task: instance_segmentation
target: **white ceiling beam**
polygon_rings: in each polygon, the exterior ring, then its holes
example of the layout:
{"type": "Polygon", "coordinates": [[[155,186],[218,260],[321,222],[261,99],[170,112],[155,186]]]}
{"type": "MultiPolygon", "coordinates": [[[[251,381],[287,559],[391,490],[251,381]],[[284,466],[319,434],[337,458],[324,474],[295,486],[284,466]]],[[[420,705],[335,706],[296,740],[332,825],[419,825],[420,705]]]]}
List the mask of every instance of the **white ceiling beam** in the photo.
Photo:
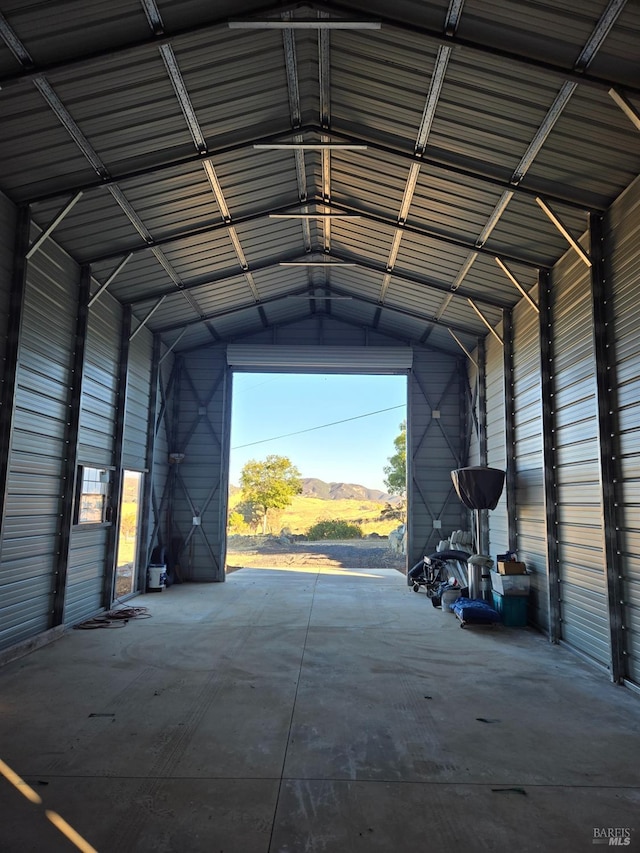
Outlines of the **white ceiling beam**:
{"type": "Polygon", "coordinates": [[[573,68],[579,71],[586,69],[592,60],[606,38],[626,4],[628,0],[611,0],[603,13],[582,50],[573,68]]]}
{"type": "Polygon", "coordinates": [[[444,30],[447,36],[452,36],[456,33],[462,13],[462,9],[464,4],[464,0],[451,0],[447,13],[444,30]]]}
{"type": "Polygon", "coordinates": [[[34,64],[32,57],[24,45],[1,12],[0,13],[0,35],[13,55],[24,68],[28,68],[34,64]]]}
{"type": "Polygon", "coordinates": [[[453,339],[458,345],[473,364],[478,368],[478,362],[473,357],[470,352],[465,346],[455,333],[453,332],[451,328],[448,328],[449,333],[453,339]]]}
{"type": "Polygon", "coordinates": [[[186,86],[172,48],[170,44],[165,44],[158,48],[188,127],[191,134],[197,151],[201,154],[207,154],[208,147],[199,123],[186,86]]]}
{"type": "Polygon", "coordinates": [[[27,260],[31,257],[64,219],[82,197],[84,192],[80,191],[56,214],[51,222],[46,226],[38,237],[34,241],[29,248],[26,254],[27,260]]]}
{"type": "Polygon", "coordinates": [[[163,295],[143,319],[139,323],[135,330],[131,333],[129,337],[129,341],[132,341],[147,323],[154,314],[161,306],[167,297],[163,295]]]}
{"type": "Polygon", "coordinates": [[[498,265],[520,293],[529,303],[537,313],[540,313],[540,309],[535,301],[520,283],[509,269],[499,257],[496,257],[495,260],[498,265]]]}
{"type": "Polygon", "coordinates": [[[151,30],[156,35],[161,35],[164,31],[164,24],[159,10],[155,0],[140,0],[142,6],[151,30]]]}
{"type": "Polygon", "coordinates": [[[570,245],[576,252],[586,265],[592,267],[592,262],[588,254],[579,243],[571,234],[568,229],[546,203],[540,197],[536,197],[536,201],[541,208],[560,233],[563,235],[570,245]]]}
{"type": "Polygon", "coordinates": [[[100,285],[98,289],[90,299],[88,305],[90,307],[97,301],[119,274],[128,262],[133,257],[133,253],[129,252],[122,260],[104,283],[100,285]]]}
{"type": "Polygon", "coordinates": [[[109,177],[108,170],[82,131],[49,83],[44,77],[38,77],[34,79],[34,84],[44,99],[87,160],[98,175],[103,178],[109,177]]]}
{"type": "Polygon", "coordinates": [[[480,319],[487,328],[492,335],[503,345],[503,340],[471,298],[466,299],[470,305],[476,313],[480,319]]]}
{"type": "Polygon", "coordinates": [[[608,93],[613,100],[637,129],[640,130],[640,111],[634,107],[628,99],[621,93],[612,87],[608,93]]]}

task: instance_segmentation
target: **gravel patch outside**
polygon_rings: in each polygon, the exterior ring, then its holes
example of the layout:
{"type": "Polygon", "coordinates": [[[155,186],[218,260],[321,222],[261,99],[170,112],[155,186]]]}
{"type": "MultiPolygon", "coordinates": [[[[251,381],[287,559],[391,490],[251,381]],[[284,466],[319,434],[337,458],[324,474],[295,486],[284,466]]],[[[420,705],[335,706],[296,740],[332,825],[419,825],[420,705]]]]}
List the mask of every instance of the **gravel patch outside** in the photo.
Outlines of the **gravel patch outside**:
{"type": "Polygon", "coordinates": [[[386,539],[374,539],[335,541],[331,540],[317,541],[291,541],[282,537],[259,536],[231,536],[227,544],[227,573],[244,568],[258,567],[271,568],[300,566],[305,567],[382,568],[392,568],[404,573],[406,569],[406,561],[404,555],[393,552],[388,546],[386,539]]]}

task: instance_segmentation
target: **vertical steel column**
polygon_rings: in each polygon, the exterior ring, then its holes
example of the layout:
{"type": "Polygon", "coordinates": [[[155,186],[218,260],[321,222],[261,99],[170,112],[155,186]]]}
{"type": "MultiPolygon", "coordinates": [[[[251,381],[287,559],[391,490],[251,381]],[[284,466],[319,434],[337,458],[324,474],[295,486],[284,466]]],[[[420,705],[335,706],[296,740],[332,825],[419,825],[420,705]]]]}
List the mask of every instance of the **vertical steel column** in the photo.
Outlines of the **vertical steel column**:
{"type": "Polygon", "coordinates": [[[150,519],[152,511],[152,500],[155,454],[155,445],[158,428],[157,420],[159,372],[161,349],[161,341],[160,336],[156,334],[153,339],[148,418],[147,423],[145,472],[141,510],[141,518],[137,561],[138,569],[137,588],[140,592],[146,589],[146,572],[150,557],[152,544],[149,540],[150,528],[150,519]]]}
{"type": "Polygon", "coordinates": [[[478,386],[477,403],[478,429],[479,455],[480,465],[487,466],[488,462],[487,419],[487,397],[486,374],[486,365],[487,361],[485,340],[481,337],[478,341],[477,353],[478,355],[478,365],[477,382],[478,386]]]}
{"type": "MultiPolygon", "coordinates": [[[[174,362],[173,369],[174,380],[172,386],[173,399],[171,409],[171,418],[168,424],[167,434],[170,454],[180,452],[180,448],[178,443],[180,432],[180,407],[182,387],[182,376],[185,369],[183,355],[177,355],[174,362]]],[[[179,536],[174,536],[174,514],[175,500],[179,470],[178,463],[173,464],[169,464],[166,528],[166,543],[174,563],[179,563],[182,556],[183,543],[176,547],[179,536]]],[[[167,413],[169,410],[169,402],[167,399],[167,413]]]]}
{"type": "Polygon", "coordinates": [[[406,503],[406,517],[405,528],[406,534],[407,584],[412,585],[408,573],[418,559],[414,538],[414,515],[417,502],[414,498],[416,494],[414,475],[413,455],[414,451],[413,443],[414,429],[414,389],[415,383],[414,366],[408,369],[407,386],[407,398],[406,463],[407,492],[406,503]]]}
{"type": "Polygon", "coordinates": [[[469,422],[471,418],[470,408],[468,402],[467,387],[468,387],[467,364],[466,359],[458,359],[458,392],[459,424],[459,455],[458,466],[463,467],[469,464],[469,442],[466,440],[469,433],[469,422]]]}
{"type": "Polygon", "coordinates": [[[514,379],[513,338],[513,318],[511,309],[503,309],[503,336],[504,340],[503,351],[504,409],[506,456],[506,495],[508,530],[508,547],[510,551],[517,551],[517,545],[516,482],[517,478],[514,379]]]}
{"type": "Polygon", "coordinates": [[[549,640],[557,644],[561,638],[561,596],[558,549],[556,467],[553,396],[554,388],[552,307],[551,276],[547,270],[540,270],[539,281],[540,326],[542,421],[543,465],[546,537],[546,548],[549,612],[549,640]]]}
{"type": "MultiPolygon", "coordinates": [[[[486,467],[488,463],[487,414],[487,387],[486,383],[487,361],[485,339],[478,339],[478,393],[477,398],[478,420],[479,455],[480,465],[486,467]]],[[[476,534],[478,538],[478,553],[487,554],[489,549],[489,532],[488,509],[477,510],[476,517],[479,529],[476,534]]]]}
{"type": "MultiPolygon", "coordinates": [[[[457,467],[463,467],[469,465],[470,431],[470,425],[472,421],[472,415],[467,392],[468,386],[467,363],[466,359],[458,359],[458,367],[457,371],[458,379],[459,437],[459,449],[457,467]]],[[[466,529],[468,521],[468,511],[460,501],[460,529],[466,529]]]]}
{"type": "Polygon", "coordinates": [[[123,484],[123,461],[124,431],[128,385],[131,324],[131,307],[126,305],[123,309],[121,333],[117,404],[115,416],[115,428],[113,458],[114,470],[111,494],[111,526],[108,537],[103,592],[103,600],[107,608],[111,606],[113,599],[114,586],[119,530],[120,508],[123,484]]]}
{"type": "Polygon", "coordinates": [[[225,581],[226,577],[225,567],[226,561],[226,549],[228,520],[229,472],[231,427],[232,413],[232,369],[227,365],[223,391],[223,421],[220,452],[220,483],[219,487],[221,496],[220,503],[220,557],[219,561],[220,573],[218,580],[225,581]]]}
{"type": "Polygon", "coordinates": [[[62,481],[64,489],[60,517],[56,578],[53,601],[53,626],[63,625],[72,524],[76,483],[76,475],[78,460],[78,444],[86,342],[88,323],[91,280],[91,267],[85,264],[81,269],[74,346],[72,362],[72,381],[68,404],[69,411],[66,432],[66,457],[63,464],[62,481]]]}
{"type": "Polygon", "coordinates": [[[617,413],[615,338],[613,332],[611,295],[605,272],[604,231],[603,217],[599,214],[590,214],[591,257],[592,261],[591,280],[594,332],[593,337],[596,367],[598,422],[599,468],[602,508],[603,549],[605,560],[611,651],[611,676],[614,683],[622,682],[625,676],[623,595],[618,536],[618,485],[620,481],[617,413]]]}
{"type": "Polygon", "coordinates": [[[18,210],[14,247],[13,269],[7,330],[7,338],[3,370],[2,389],[0,395],[0,523],[0,544],[2,531],[4,527],[11,449],[13,441],[13,431],[18,362],[26,288],[27,264],[26,254],[28,250],[30,231],[30,210],[28,206],[21,206],[18,210]]]}

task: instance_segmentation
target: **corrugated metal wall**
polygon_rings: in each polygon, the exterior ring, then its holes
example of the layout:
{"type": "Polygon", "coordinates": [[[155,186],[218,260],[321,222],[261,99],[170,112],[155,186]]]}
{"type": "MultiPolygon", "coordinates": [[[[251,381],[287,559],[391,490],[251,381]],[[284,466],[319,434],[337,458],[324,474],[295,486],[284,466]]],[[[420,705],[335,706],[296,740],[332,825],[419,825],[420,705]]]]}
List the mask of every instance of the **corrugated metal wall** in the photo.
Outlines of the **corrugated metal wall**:
{"type": "Polygon", "coordinates": [[[415,348],[413,366],[409,374],[408,427],[408,446],[407,461],[409,485],[408,496],[408,566],[414,566],[424,555],[434,551],[439,540],[448,537],[453,530],[468,529],[468,515],[453,488],[451,471],[463,464],[466,453],[463,440],[460,384],[465,368],[460,360],[442,353],[415,348]],[[440,520],[441,528],[434,528],[433,520],[440,520]]]}
{"type": "Polygon", "coordinates": [[[79,270],[76,264],[51,241],[47,240],[29,263],[17,378],[12,449],[10,453],[7,498],[2,536],[2,609],[0,615],[0,645],[6,647],[46,630],[52,626],[53,606],[59,545],[59,522],[64,484],[63,475],[66,446],[70,389],[73,384],[71,343],[74,339],[79,285],[79,270]]]}
{"type": "Polygon", "coordinates": [[[108,295],[103,294],[90,310],[86,347],[82,403],[79,433],[79,463],[94,466],[112,466],[113,460],[116,403],[118,390],[118,375],[120,332],[122,317],[122,310],[119,304],[108,295]]]}
{"type": "MultiPolygon", "coordinates": [[[[492,335],[488,335],[486,341],[486,422],[487,444],[487,466],[506,471],[505,397],[503,345],[492,335]]],[[[496,555],[508,551],[509,541],[507,507],[507,491],[505,485],[499,502],[495,509],[488,512],[489,534],[489,553],[495,559],[496,555]]],[[[498,331],[502,336],[503,332],[500,324],[498,331]]]]}
{"type": "Polygon", "coordinates": [[[224,557],[226,545],[226,515],[228,480],[228,445],[230,429],[231,402],[230,398],[231,370],[227,365],[225,348],[219,345],[176,357],[178,401],[170,452],[184,454],[182,462],[170,466],[170,497],[172,516],[171,540],[179,538],[182,542],[178,559],[182,579],[200,581],[224,581],[224,557]],[[193,525],[193,517],[200,517],[200,524],[193,525]]]}
{"type": "Polygon", "coordinates": [[[143,327],[130,343],[128,384],[124,428],[123,457],[123,467],[129,470],[144,471],[146,467],[146,454],[151,378],[152,371],[153,335],[143,327]]]}
{"type": "MultiPolygon", "coordinates": [[[[513,374],[516,487],[516,541],[518,555],[532,573],[529,618],[533,624],[546,631],[549,627],[546,527],[542,446],[541,363],[540,345],[539,314],[523,299],[513,310],[513,345],[514,355],[513,374]]],[[[537,287],[530,293],[537,300],[537,287]]]]}
{"type": "Polygon", "coordinates": [[[636,182],[614,205],[608,218],[606,235],[608,265],[607,276],[612,283],[613,293],[616,360],[616,402],[617,440],[619,451],[620,482],[618,486],[619,517],[618,534],[618,570],[622,578],[624,658],[625,676],[632,683],[640,686],[640,333],[640,180],[636,182]]]}
{"type": "Polygon", "coordinates": [[[0,192],[0,359],[4,360],[7,329],[7,322],[9,306],[9,300],[13,271],[13,258],[16,222],[17,216],[15,206],[0,192]]]}
{"type": "MultiPolygon", "coordinates": [[[[90,309],[86,346],[79,431],[79,464],[97,468],[113,466],[116,410],[118,390],[118,372],[122,309],[118,302],[107,294],[103,294],[90,309]]],[[[106,525],[76,526],[72,529],[66,591],[64,623],[71,625],[97,612],[104,606],[103,593],[109,530],[106,525]]]]}
{"type": "Polygon", "coordinates": [[[556,476],[558,524],[557,529],[561,608],[561,638],[587,656],[606,666],[610,664],[609,622],[603,544],[603,528],[599,465],[598,423],[590,271],[574,251],[569,251],[552,271],[552,320],[554,339],[554,400],[553,413],[555,433],[556,476]]]}
{"type": "MultiPolygon", "coordinates": [[[[17,214],[15,206],[0,192],[0,357],[4,365],[7,339],[9,306],[13,272],[13,259],[17,214]]],[[[28,569],[23,569],[22,576],[14,577],[14,567],[11,563],[5,565],[0,551],[0,649],[13,642],[13,637],[19,628],[19,619],[16,623],[13,600],[21,601],[26,581],[28,585],[28,569]],[[14,586],[16,582],[21,585],[19,589],[14,586]]],[[[3,436],[3,443],[8,441],[8,436],[3,436]]],[[[3,446],[0,452],[5,453],[7,449],[3,446]]],[[[11,412],[4,413],[9,417],[11,412]]]]}

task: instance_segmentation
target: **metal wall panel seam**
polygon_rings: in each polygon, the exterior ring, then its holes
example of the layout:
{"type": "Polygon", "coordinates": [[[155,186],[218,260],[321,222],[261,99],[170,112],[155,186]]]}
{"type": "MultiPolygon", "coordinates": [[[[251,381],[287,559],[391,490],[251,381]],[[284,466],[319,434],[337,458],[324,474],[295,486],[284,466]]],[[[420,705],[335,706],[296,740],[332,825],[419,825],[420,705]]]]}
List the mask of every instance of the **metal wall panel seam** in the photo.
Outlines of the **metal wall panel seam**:
{"type": "Polygon", "coordinates": [[[151,356],[151,370],[146,439],[146,471],[144,479],[140,520],[139,543],[137,559],[138,567],[137,590],[144,593],[146,587],[146,580],[147,566],[150,561],[153,546],[153,542],[150,538],[150,525],[152,509],[152,494],[155,471],[156,451],[156,421],[158,414],[158,408],[160,373],[160,359],[162,343],[160,336],[156,334],[153,338],[153,344],[151,356]]]}
{"type": "Polygon", "coordinates": [[[64,490],[57,534],[59,539],[55,586],[53,593],[53,627],[64,624],[64,617],[73,517],[77,463],[78,459],[82,393],[89,311],[88,305],[90,296],[91,271],[89,266],[85,265],[81,268],[80,277],[72,367],[72,383],[69,393],[68,406],[69,412],[65,439],[66,449],[62,473],[62,485],[64,490]]]}
{"type": "Polygon", "coordinates": [[[2,557],[2,543],[4,536],[4,530],[10,459],[15,420],[15,400],[17,388],[17,369],[23,323],[27,267],[26,253],[28,249],[31,223],[29,206],[21,206],[18,211],[14,241],[13,269],[8,313],[7,342],[5,348],[2,389],[0,400],[0,498],[2,502],[0,509],[0,561],[2,557]]]}
{"type": "Polygon", "coordinates": [[[112,603],[119,525],[120,505],[123,483],[123,471],[124,433],[128,384],[130,340],[131,328],[131,308],[125,306],[122,313],[119,358],[119,369],[118,396],[116,410],[113,456],[113,463],[115,467],[111,498],[111,524],[107,541],[102,596],[104,606],[109,607],[112,603]]]}
{"type": "Polygon", "coordinates": [[[517,551],[517,515],[516,492],[516,445],[514,383],[514,366],[513,315],[511,309],[504,309],[503,314],[503,369],[504,391],[504,421],[506,441],[506,493],[507,515],[507,531],[509,551],[517,551]]]}
{"type": "Polygon", "coordinates": [[[605,563],[611,655],[611,679],[616,683],[621,683],[625,675],[623,599],[621,578],[618,563],[619,546],[618,539],[618,508],[619,504],[618,485],[621,479],[618,449],[616,445],[617,427],[614,414],[617,410],[616,389],[616,361],[615,337],[613,330],[610,286],[605,275],[604,264],[605,255],[603,217],[598,214],[590,214],[591,255],[592,260],[591,277],[591,293],[593,309],[593,342],[596,360],[596,373],[598,420],[599,469],[601,493],[602,534],[605,563]]]}
{"type": "Polygon", "coordinates": [[[552,643],[559,643],[561,635],[560,586],[558,554],[558,538],[557,500],[555,476],[555,447],[553,417],[553,392],[554,388],[553,375],[552,306],[551,280],[549,271],[540,270],[539,277],[540,367],[541,375],[542,419],[546,552],[548,587],[549,619],[549,638],[552,643]]]}

